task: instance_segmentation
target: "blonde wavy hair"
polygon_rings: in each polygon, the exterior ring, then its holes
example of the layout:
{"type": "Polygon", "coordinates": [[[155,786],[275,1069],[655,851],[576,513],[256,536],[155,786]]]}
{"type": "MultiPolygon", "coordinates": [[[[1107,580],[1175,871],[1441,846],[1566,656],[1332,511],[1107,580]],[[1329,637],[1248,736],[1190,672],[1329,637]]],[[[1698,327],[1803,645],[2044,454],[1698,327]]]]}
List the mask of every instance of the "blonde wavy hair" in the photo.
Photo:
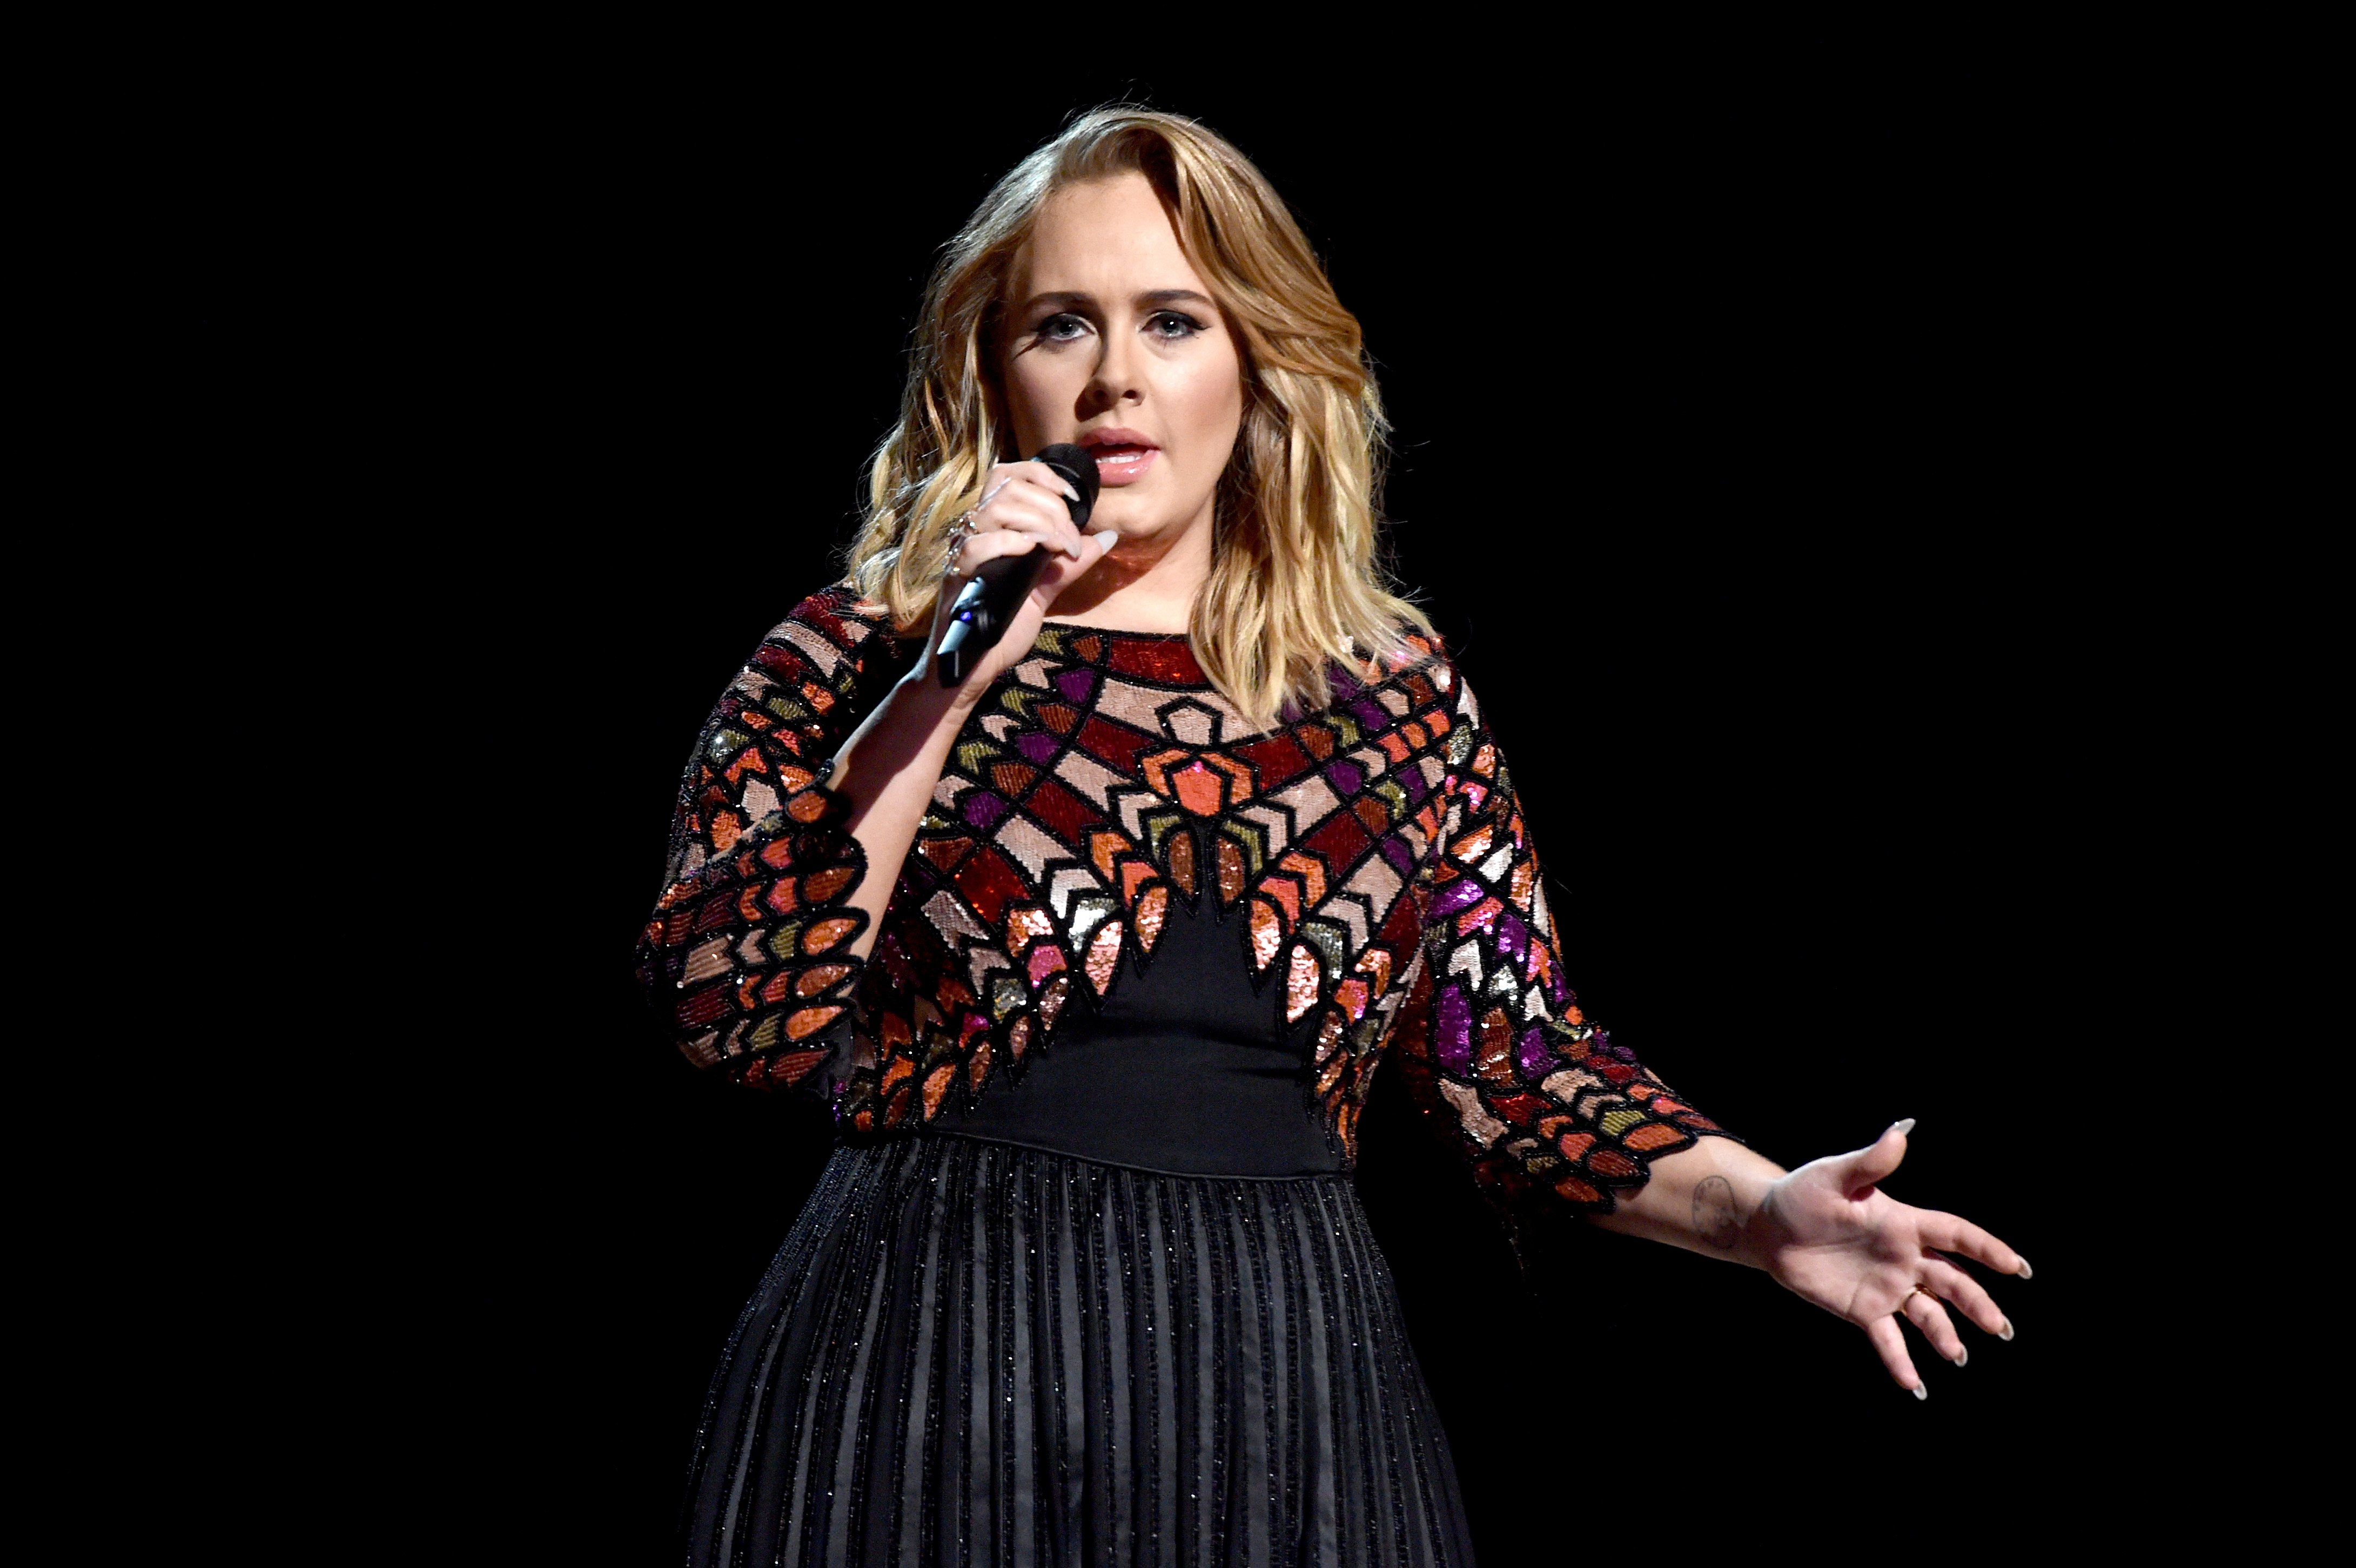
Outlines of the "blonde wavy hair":
{"type": "Polygon", "coordinates": [[[1159,194],[1187,258],[1205,281],[1242,350],[1245,393],[1241,432],[1215,499],[1212,571],[1191,613],[1192,647],[1209,678],[1252,724],[1271,728],[1288,706],[1312,712],[1332,701],[1328,670],[1337,662],[1357,670],[1404,654],[1403,625],[1430,629],[1422,612],[1392,592],[1377,558],[1379,487],[1387,427],[1357,320],[1342,306],[1300,228],[1266,178],[1232,144],[1190,119],[1128,106],[1087,112],[1002,178],[945,251],[927,285],[898,423],[873,457],[867,517],[849,553],[851,580],[864,596],[886,605],[904,632],[928,625],[948,560],[947,536],[956,518],[979,501],[991,464],[1016,457],[997,375],[1001,312],[1015,260],[1048,196],[1069,185],[1139,172],[1159,194]]]}

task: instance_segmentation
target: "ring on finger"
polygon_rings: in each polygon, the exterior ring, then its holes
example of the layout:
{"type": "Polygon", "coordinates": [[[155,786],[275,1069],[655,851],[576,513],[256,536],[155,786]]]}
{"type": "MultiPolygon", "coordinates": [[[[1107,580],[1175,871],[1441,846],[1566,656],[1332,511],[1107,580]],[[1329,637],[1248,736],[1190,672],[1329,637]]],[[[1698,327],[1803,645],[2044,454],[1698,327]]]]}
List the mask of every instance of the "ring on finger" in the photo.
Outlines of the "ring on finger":
{"type": "Polygon", "coordinates": [[[1894,1315],[1902,1316],[1912,1296],[1919,1295],[1936,1305],[1940,1299],[1923,1285],[1918,1282],[1901,1300],[1899,1307],[1894,1311],[1894,1315]]]}

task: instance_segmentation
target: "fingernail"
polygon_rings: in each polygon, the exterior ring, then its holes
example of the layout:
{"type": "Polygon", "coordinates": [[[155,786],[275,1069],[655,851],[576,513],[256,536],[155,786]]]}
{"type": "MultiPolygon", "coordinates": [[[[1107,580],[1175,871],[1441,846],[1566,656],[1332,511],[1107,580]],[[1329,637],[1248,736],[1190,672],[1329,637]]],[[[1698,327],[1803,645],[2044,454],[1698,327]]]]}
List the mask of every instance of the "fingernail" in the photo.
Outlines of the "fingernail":
{"type": "Polygon", "coordinates": [[[1953,1364],[1959,1368],[1966,1366],[1968,1358],[1968,1349],[1962,1349],[1954,1360],[1953,1364]]]}
{"type": "Polygon", "coordinates": [[[1068,500],[1075,504],[1078,503],[1081,498],[1076,489],[1073,485],[1066,481],[1062,484],[1063,492],[1068,500]]]}
{"type": "Polygon", "coordinates": [[[2013,1328],[2008,1319],[1998,1331],[1998,1339],[2008,1342],[2014,1339],[2016,1334],[2013,1328]]]}
{"type": "Polygon", "coordinates": [[[1091,538],[1103,541],[1105,548],[1108,550],[1118,543],[1119,537],[1116,529],[1106,528],[1092,534],[1091,538]]]}
{"type": "Polygon", "coordinates": [[[1927,1400],[1927,1388],[1919,1382],[1912,1390],[1913,1396],[1918,1400],[1927,1400]]]}
{"type": "Polygon", "coordinates": [[[2017,1272],[2019,1277],[2029,1279],[2033,1277],[2032,1270],[2028,1261],[2024,1257],[2019,1259],[2019,1265],[2017,1272]]]}
{"type": "Polygon", "coordinates": [[[1911,1133],[1916,1123],[1916,1118],[1907,1118],[1893,1124],[1890,1130],[1894,1131],[1903,1136],[1911,1133]]]}

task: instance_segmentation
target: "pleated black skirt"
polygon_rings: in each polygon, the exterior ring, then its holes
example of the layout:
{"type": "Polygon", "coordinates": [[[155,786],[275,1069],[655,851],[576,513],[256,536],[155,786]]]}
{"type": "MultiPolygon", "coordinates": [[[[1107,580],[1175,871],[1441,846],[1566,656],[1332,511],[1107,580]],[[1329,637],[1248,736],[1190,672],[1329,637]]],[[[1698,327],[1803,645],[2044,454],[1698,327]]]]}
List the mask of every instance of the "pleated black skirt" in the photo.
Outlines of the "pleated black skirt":
{"type": "Polygon", "coordinates": [[[1460,1564],[1472,1561],[1449,1451],[1406,1338],[1390,1277],[1347,1177],[1241,1178],[1161,1175],[969,1137],[927,1136],[838,1151],[740,1321],[716,1375],[696,1445],[687,1519],[688,1561],[696,1568],[780,1563],[962,1565],[1460,1564]]]}

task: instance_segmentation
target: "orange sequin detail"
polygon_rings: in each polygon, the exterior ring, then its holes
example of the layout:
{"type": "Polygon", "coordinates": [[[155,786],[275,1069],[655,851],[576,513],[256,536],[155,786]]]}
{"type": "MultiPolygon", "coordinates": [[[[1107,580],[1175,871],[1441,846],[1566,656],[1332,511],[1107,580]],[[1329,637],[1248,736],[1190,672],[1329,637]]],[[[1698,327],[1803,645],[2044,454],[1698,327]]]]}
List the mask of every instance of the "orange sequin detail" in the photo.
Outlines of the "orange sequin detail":
{"type": "Polygon", "coordinates": [[[1274,910],[1266,900],[1258,898],[1252,901],[1250,915],[1250,937],[1256,972],[1265,971],[1271,962],[1282,940],[1282,929],[1274,910]]]}
{"type": "Polygon", "coordinates": [[[841,1015],[844,1010],[840,1005],[801,1009],[789,1016],[786,1023],[786,1031],[788,1039],[795,1041],[804,1040],[841,1015]]]}
{"type": "Polygon", "coordinates": [[[851,934],[859,923],[850,917],[836,917],[817,923],[804,935],[802,945],[804,952],[812,954],[823,953],[851,934]]]}
{"type": "Polygon", "coordinates": [[[1293,950],[1287,977],[1287,1022],[1296,1022],[1316,1003],[1322,975],[1315,958],[1305,946],[1296,945],[1293,950]]]}
{"type": "Polygon", "coordinates": [[[1005,942],[1006,950],[1010,956],[1018,956],[1032,941],[1050,936],[1055,929],[1047,910],[1033,905],[1013,911],[1009,918],[1005,942]]]}
{"type": "Polygon", "coordinates": [[[1123,927],[1117,922],[1108,920],[1092,939],[1085,963],[1085,972],[1091,986],[1100,997],[1107,992],[1118,967],[1123,927]]]}
{"type": "Polygon", "coordinates": [[[1219,898],[1223,907],[1232,905],[1240,895],[1246,883],[1246,873],[1241,849],[1233,839],[1222,837],[1216,847],[1216,870],[1219,898]]]}
{"type": "Polygon", "coordinates": [[[1149,955],[1158,941],[1165,917],[1169,892],[1167,887],[1154,887],[1139,902],[1132,919],[1141,949],[1149,955]]]}
{"type": "Polygon", "coordinates": [[[816,995],[853,973],[853,966],[846,964],[819,965],[804,971],[793,981],[794,995],[805,997],[816,995]]]}
{"type": "Polygon", "coordinates": [[[1167,841],[1167,855],[1170,879],[1180,890],[1191,895],[1195,892],[1194,845],[1192,832],[1173,831],[1167,841]]]}
{"type": "Polygon", "coordinates": [[[1176,797],[1183,807],[1196,816],[1208,816],[1216,814],[1225,803],[1225,791],[1219,776],[1199,761],[1171,776],[1176,797]]]}

